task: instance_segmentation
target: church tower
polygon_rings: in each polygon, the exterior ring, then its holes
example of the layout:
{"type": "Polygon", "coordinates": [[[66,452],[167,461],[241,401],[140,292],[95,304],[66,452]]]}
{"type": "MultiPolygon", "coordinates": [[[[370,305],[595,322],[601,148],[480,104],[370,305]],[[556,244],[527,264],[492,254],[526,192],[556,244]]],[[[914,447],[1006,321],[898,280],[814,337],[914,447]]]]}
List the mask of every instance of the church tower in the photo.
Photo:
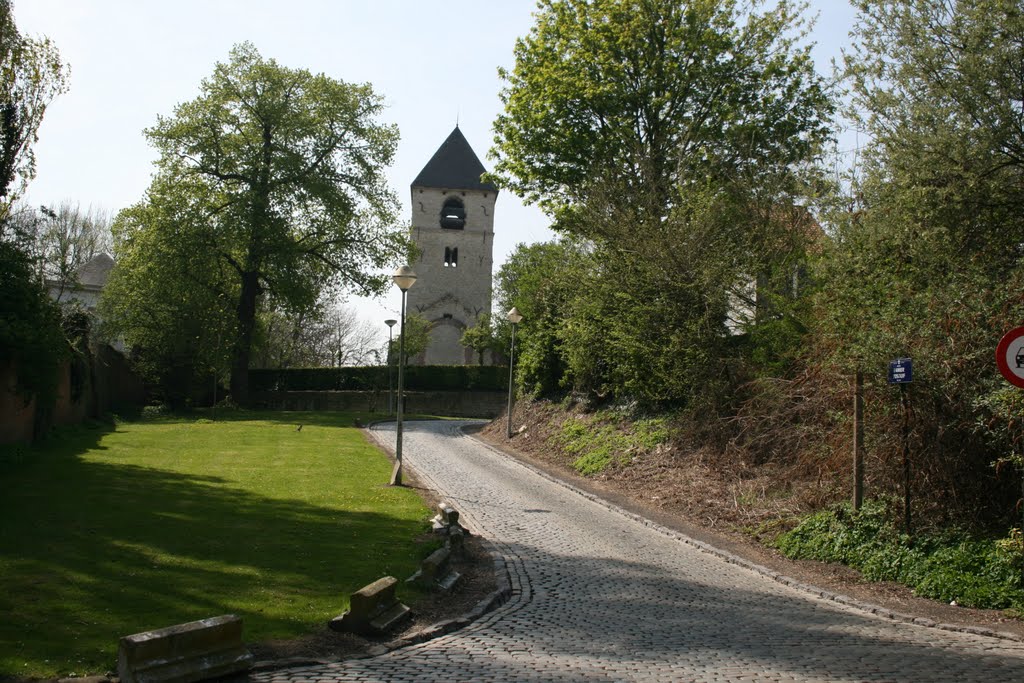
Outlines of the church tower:
{"type": "Polygon", "coordinates": [[[494,209],[498,190],[493,184],[480,181],[485,169],[457,125],[411,184],[412,236],[420,252],[419,260],[413,265],[418,277],[415,286],[408,291],[408,310],[425,318],[431,323],[430,341],[426,350],[409,361],[416,365],[467,365],[477,363],[476,353],[460,344],[464,330],[476,325],[478,317],[491,310],[491,296],[494,209]]]}

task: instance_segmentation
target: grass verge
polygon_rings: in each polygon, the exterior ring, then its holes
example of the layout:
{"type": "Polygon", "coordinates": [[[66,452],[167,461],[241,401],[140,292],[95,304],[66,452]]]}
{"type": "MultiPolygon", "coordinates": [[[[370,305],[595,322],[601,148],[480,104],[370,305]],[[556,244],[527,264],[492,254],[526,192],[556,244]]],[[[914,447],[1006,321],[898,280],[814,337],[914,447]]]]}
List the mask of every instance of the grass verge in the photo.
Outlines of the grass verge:
{"type": "Polygon", "coordinates": [[[573,467],[580,474],[586,476],[597,474],[612,464],[626,464],[631,457],[638,452],[649,450],[668,440],[669,432],[664,418],[629,421],[605,411],[586,416],[571,416],[562,423],[560,431],[554,438],[554,444],[573,456],[573,467]]]}
{"type": "Polygon", "coordinates": [[[427,527],[429,512],[413,490],[387,487],[391,464],[353,425],[353,415],[334,413],[240,413],[219,414],[216,422],[200,417],[161,417],[111,426],[96,425],[66,430],[40,446],[0,458],[0,615],[0,676],[51,677],[106,672],[114,667],[119,636],[225,613],[242,615],[248,642],[305,635],[348,607],[348,594],[383,575],[409,576],[431,547],[413,542],[427,527]]]}

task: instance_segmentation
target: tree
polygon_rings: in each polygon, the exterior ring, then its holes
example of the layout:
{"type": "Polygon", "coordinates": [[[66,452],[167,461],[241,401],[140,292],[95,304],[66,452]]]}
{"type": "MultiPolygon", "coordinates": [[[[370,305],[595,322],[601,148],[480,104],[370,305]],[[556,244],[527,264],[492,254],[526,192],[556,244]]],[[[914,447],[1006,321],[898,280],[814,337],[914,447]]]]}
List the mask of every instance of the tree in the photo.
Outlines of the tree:
{"type": "MultiPolygon", "coordinates": [[[[597,264],[592,261],[586,249],[572,240],[564,240],[532,245],[520,244],[495,275],[495,294],[497,310],[507,311],[516,306],[524,318],[517,336],[517,353],[518,381],[527,392],[534,395],[553,395],[563,392],[573,381],[561,341],[570,335],[570,322],[577,302],[588,294],[581,293],[580,282],[592,282],[597,274],[597,264]]],[[[503,348],[507,348],[510,340],[509,322],[499,317],[496,334],[503,348]]],[[[591,358],[599,358],[601,351],[599,346],[590,348],[591,358]]]]}
{"type": "MultiPolygon", "coordinates": [[[[815,350],[818,362],[848,373],[860,368],[877,377],[890,359],[911,354],[915,361],[914,403],[917,438],[928,445],[915,467],[958,524],[977,520],[986,513],[1009,515],[1016,497],[1017,483],[989,465],[1022,446],[1006,427],[1020,416],[1001,412],[1013,405],[998,396],[1003,385],[991,360],[997,334],[1024,318],[1024,247],[1024,115],[1020,107],[1024,78],[1024,7],[1019,0],[981,0],[954,3],[936,0],[880,0],[857,3],[860,11],[846,65],[851,87],[851,114],[871,136],[850,197],[845,197],[832,218],[836,231],[820,268],[815,350]]],[[[874,393],[874,412],[894,421],[876,420],[878,449],[886,453],[898,453],[899,444],[890,437],[899,408],[898,398],[883,385],[874,393]]]]}
{"type": "MultiPolygon", "coordinates": [[[[405,321],[404,335],[405,339],[405,352],[406,358],[411,358],[426,350],[429,343],[431,324],[426,318],[415,313],[407,313],[405,321]]],[[[393,337],[388,354],[391,363],[397,363],[398,361],[402,334],[400,333],[393,337]]]]}
{"type": "MultiPolygon", "coordinates": [[[[201,83],[201,96],[176,108],[173,117],[163,117],[145,134],[160,153],[156,175],[145,200],[132,210],[140,219],[152,214],[153,221],[125,221],[125,227],[144,232],[161,231],[159,238],[141,240],[138,245],[165,244],[184,257],[190,249],[207,252],[202,266],[213,273],[214,288],[225,294],[222,283],[229,283],[232,306],[230,387],[234,400],[245,404],[248,393],[248,372],[258,312],[267,295],[279,306],[294,311],[310,310],[324,294],[348,287],[365,294],[383,292],[389,282],[380,270],[398,263],[408,248],[405,236],[395,229],[397,202],[382,172],[392,159],[398,139],[397,128],[376,121],[384,105],[368,84],[355,85],[300,69],[290,69],[262,57],[250,43],[233,48],[228,62],[216,65],[213,75],[201,83]]],[[[154,306],[160,303],[153,298],[115,301],[114,309],[154,306]]],[[[202,277],[205,271],[166,273],[171,278],[202,277]]]]}
{"type": "Polygon", "coordinates": [[[9,240],[0,240],[0,367],[10,365],[17,370],[17,390],[28,400],[35,396],[38,406],[50,406],[55,397],[58,365],[68,354],[68,346],[61,328],[61,317],[59,308],[48,296],[35,275],[32,261],[23,250],[9,240]]]}
{"type": "Polygon", "coordinates": [[[354,312],[342,306],[319,306],[311,311],[303,311],[293,315],[286,311],[273,309],[262,311],[259,318],[257,338],[254,348],[253,366],[269,368],[308,367],[334,367],[371,364],[379,354],[378,341],[380,332],[367,321],[358,319],[354,312]]]}
{"type": "Polygon", "coordinates": [[[53,98],[66,90],[68,70],[62,63],[56,47],[45,37],[37,39],[24,37],[18,32],[13,19],[11,0],[0,0],[0,218],[6,217],[9,209],[35,174],[35,161],[32,149],[47,106],[53,98]]]}
{"type": "Polygon", "coordinates": [[[57,284],[60,293],[75,285],[79,269],[99,254],[112,251],[111,218],[107,212],[90,207],[84,210],[80,205],[67,200],[53,207],[41,206],[30,220],[35,233],[34,238],[35,248],[44,277],[57,284]]]}
{"type": "Polygon", "coordinates": [[[484,358],[487,351],[499,353],[503,351],[502,341],[498,335],[498,327],[492,320],[491,313],[485,313],[478,317],[476,325],[465,330],[462,335],[461,342],[463,346],[473,349],[478,354],[478,361],[480,365],[484,365],[484,358]]]}
{"type": "MultiPolygon", "coordinates": [[[[15,25],[10,0],[0,0],[0,365],[9,365],[17,371],[17,389],[27,401],[35,396],[37,413],[45,416],[52,408],[56,392],[58,365],[70,352],[61,325],[61,311],[48,296],[35,266],[31,233],[23,222],[12,220],[10,208],[34,173],[32,149],[47,103],[65,89],[66,73],[56,49],[48,39],[28,39],[21,36],[15,25]]],[[[48,421],[36,419],[37,435],[48,421]]]]}
{"type": "Polygon", "coordinates": [[[516,42],[514,70],[499,72],[507,84],[501,95],[506,110],[495,120],[495,174],[502,183],[529,201],[538,203],[566,230],[597,237],[602,227],[575,219],[573,210],[608,189],[608,182],[625,198],[642,191],[655,201],[637,206],[637,220],[645,221],[645,208],[661,219],[679,187],[713,177],[722,178],[806,162],[828,135],[829,99],[820,78],[815,75],[807,47],[797,47],[803,5],[781,0],[772,11],[756,13],[757,2],[694,0],[541,0],[530,35],[516,42]]]}
{"type": "MultiPolygon", "coordinates": [[[[100,301],[101,335],[111,339],[120,339],[130,351],[134,366],[143,377],[157,387],[159,398],[175,406],[184,405],[206,387],[208,377],[226,375],[230,367],[230,344],[235,335],[235,321],[231,304],[238,297],[238,282],[229,265],[212,249],[196,248],[209,239],[202,209],[192,204],[156,201],[136,205],[119,213],[112,227],[117,258],[100,301]]],[[[150,193],[160,191],[151,186],[150,193]]]]}
{"type": "MultiPolygon", "coordinates": [[[[727,372],[736,346],[728,343],[725,322],[730,302],[767,273],[784,274],[802,259],[805,240],[794,207],[811,202],[817,180],[813,165],[830,134],[831,96],[810,60],[809,47],[801,45],[803,4],[783,1],[760,13],[761,3],[659,0],[544,0],[529,36],[517,42],[515,69],[503,73],[505,112],[495,121],[495,171],[501,183],[548,211],[561,231],[577,239],[592,259],[585,298],[570,289],[558,307],[562,320],[551,319],[542,366],[562,374],[559,380],[537,378],[539,387],[567,386],[595,397],[663,404],[705,398],[741,379],[727,372]]],[[[524,367],[529,368],[528,342],[524,339],[524,367]]]]}

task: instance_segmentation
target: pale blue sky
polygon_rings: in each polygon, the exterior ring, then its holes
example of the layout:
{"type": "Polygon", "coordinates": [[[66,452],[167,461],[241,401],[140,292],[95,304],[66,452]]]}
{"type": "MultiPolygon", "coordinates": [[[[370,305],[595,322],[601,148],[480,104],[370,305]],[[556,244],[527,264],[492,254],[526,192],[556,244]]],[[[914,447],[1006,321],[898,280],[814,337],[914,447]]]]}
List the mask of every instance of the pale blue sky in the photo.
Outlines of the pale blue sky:
{"type": "MultiPolygon", "coordinates": [[[[214,62],[225,60],[232,45],[249,40],[266,56],[290,67],[302,67],[351,82],[370,82],[389,104],[384,119],[398,125],[402,139],[389,178],[403,205],[403,217],[408,216],[409,184],[458,121],[462,130],[487,167],[493,119],[500,110],[498,66],[511,67],[514,40],[530,31],[535,0],[288,0],[14,0],[15,20],[23,33],[50,36],[71,68],[70,90],[49,107],[36,148],[38,171],[26,198],[33,204],[51,204],[66,199],[115,212],[139,200],[149,183],[154,153],[142,136],[142,129],[153,125],[158,114],[171,115],[174,105],[195,98],[200,81],[211,73],[214,62]]],[[[517,243],[551,239],[544,214],[505,191],[499,198],[495,216],[495,268],[502,264],[517,243]]],[[[820,72],[829,73],[829,62],[847,42],[854,15],[846,0],[812,0],[811,11],[820,13],[812,38],[818,44],[813,53],[820,72]]],[[[381,321],[396,314],[400,299],[394,294],[377,301],[353,299],[349,302],[361,317],[381,321]]]]}

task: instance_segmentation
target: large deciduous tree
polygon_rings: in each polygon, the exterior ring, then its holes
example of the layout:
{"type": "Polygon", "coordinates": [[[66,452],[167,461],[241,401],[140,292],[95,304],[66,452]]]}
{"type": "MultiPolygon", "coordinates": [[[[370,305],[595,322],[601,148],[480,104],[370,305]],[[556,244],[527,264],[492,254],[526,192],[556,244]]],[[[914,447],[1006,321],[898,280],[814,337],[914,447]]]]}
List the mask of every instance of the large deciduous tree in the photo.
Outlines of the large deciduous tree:
{"type": "Polygon", "coordinates": [[[681,184],[760,173],[807,161],[828,131],[829,101],[811,63],[808,48],[798,46],[803,5],[781,0],[772,10],[758,13],[759,1],[704,0],[541,0],[530,35],[516,42],[514,69],[500,72],[507,85],[501,94],[506,110],[495,120],[495,172],[505,185],[532,202],[537,202],[566,229],[585,232],[596,229],[592,221],[574,222],[571,209],[607,191],[609,182],[623,195],[641,192],[654,198],[653,204],[637,203],[637,218],[643,221],[645,208],[662,218],[681,184]]]}
{"type": "MultiPolygon", "coordinates": [[[[277,307],[297,311],[311,309],[325,292],[347,287],[366,294],[384,291],[388,279],[375,273],[399,260],[406,248],[405,234],[395,228],[397,200],[386,184],[383,170],[392,160],[398,137],[397,127],[377,121],[384,104],[369,84],[352,84],[301,69],[290,69],[260,55],[251,44],[241,44],[202,82],[200,97],[178,106],[171,117],[163,117],[145,134],[160,153],[154,180],[145,200],[128,212],[118,237],[125,250],[147,250],[131,256],[136,268],[149,269],[149,260],[173,253],[178,261],[163,275],[178,280],[173,289],[197,278],[221,300],[228,295],[232,303],[230,385],[234,400],[245,403],[248,393],[248,370],[257,314],[266,295],[273,298],[277,307]]],[[[141,319],[137,309],[164,307],[159,287],[147,287],[149,295],[140,298],[129,282],[147,285],[140,278],[116,273],[108,295],[115,317],[141,319]]],[[[120,325],[129,343],[134,340],[132,325],[120,325]]]]}
{"type": "Polygon", "coordinates": [[[36,142],[39,128],[47,106],[55,96],[66,90],[68,69],[61,61],[57,49],[48,38],[30,38],[21,35],[14,22],[11,0],[0,0],[0,218],[5,217],[10,207],[36,172],[32,145],[36,142]]]}
{"type": "MultiPolygon", "coordinates": [[[[807,46],[802,44],[804,4],[782,0],[765,9],[762,2],[701,0],[541,0],[532,32],[516,44],[514,69],[503,72],[505,112],[495,121],[495,174],[500,182],[528,200],[538,202],[565,234],[588,240],[593,265],[572,305],[563,309],[548,329],[559,342],[545,345],[567,374],[561,381],[598,396],[669,404],[708,394],[710,385],[727,386],[728,352],[726,321],[729,301],[745,293],[754,279],[784,279],[799,263],[808,234],[804,212],[796,210],[814,190],[813,164],[830,135],[831,99],[825,83],[814,71],[807,46]]],[[[526,359],[529,333],[523,332],[526,359]]]]}

